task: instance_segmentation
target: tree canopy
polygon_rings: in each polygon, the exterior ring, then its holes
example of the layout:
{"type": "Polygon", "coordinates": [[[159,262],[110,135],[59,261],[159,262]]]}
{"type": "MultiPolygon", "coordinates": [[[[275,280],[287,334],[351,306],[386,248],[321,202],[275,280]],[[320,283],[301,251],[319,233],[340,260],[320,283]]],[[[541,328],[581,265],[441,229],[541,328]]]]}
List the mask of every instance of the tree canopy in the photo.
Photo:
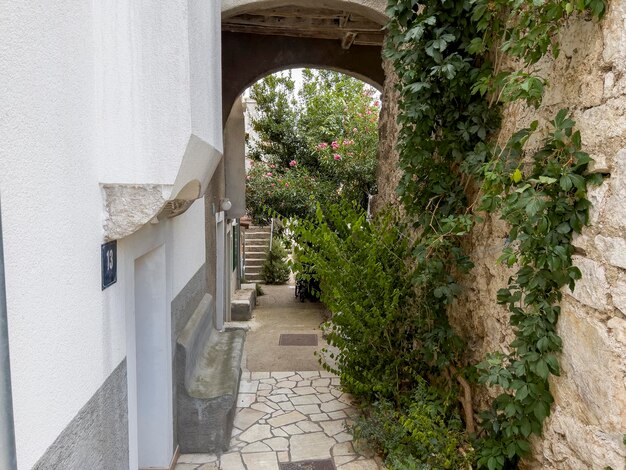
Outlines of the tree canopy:
{"type": "Polygon", "coordinates": [[[377,127],[380,103],[373,88],[357,79],[332,71],[304,69],[302,73],[303,84],[298,90],[291,72],[272,74],[251,87],[250,96],[256,103],[257,116],[251,122],[256,136],[250,143],[249,157],[253,163],[248,175],[247,194],[247,205],[249,213],[258,220],[264,219],[269,208],[285,216],[306,217],[312,215],[318,201],[322,206],[344,199],[356,202],[365,209],[370,195],[375,192],[375,173],[378,138],[377,127]]]}

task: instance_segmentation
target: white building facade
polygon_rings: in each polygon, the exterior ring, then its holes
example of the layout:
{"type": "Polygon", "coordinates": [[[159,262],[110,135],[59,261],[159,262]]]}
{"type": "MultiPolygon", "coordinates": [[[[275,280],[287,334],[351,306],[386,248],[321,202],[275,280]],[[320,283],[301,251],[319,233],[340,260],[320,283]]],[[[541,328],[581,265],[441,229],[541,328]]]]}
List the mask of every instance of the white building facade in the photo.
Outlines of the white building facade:
{"type": "Polygon", "coordinates": [[[207,0],[59,2],[4,2],[0,7],[0,175],[13,398],[18,469],[105,469],[168,468],[176,447],[173,371],[175,336],[205,293],[229,291],[215,287],[215,278],[225,280],[210,265],[216,254],[208,240],[219,238],[214,221],[223,194],[220,20],[221,1],[207,0]],[[102,290],[101,244],[116,240],[116,283],[102,290]]]}

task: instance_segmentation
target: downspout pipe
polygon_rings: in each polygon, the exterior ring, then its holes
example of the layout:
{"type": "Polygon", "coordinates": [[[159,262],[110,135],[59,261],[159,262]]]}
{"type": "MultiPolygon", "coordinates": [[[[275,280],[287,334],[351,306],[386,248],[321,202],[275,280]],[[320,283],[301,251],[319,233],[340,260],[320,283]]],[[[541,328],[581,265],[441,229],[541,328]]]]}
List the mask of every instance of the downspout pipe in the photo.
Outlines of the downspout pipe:
{"type": "Polygon", "coordinates": [[[1,203],[0,204],[0,469],[13,470],[17,470],[12,394],[9,347],[7,309],[2,230],[1,203]]]}

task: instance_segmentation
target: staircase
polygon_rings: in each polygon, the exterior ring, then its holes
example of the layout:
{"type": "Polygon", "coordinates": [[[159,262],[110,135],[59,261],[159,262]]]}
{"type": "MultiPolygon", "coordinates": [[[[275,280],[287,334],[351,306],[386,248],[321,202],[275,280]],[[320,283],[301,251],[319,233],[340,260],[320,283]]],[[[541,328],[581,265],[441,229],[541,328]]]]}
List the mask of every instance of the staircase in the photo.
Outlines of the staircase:
{"type": "Polygon", "coordinates": [[[264,281],[261,275],[262,267],[266,259],[270,241],[270,226],[250,226],[245,235],[245,262],[244,271],[246,282],[253,283],[260,283],[264,281]]]}

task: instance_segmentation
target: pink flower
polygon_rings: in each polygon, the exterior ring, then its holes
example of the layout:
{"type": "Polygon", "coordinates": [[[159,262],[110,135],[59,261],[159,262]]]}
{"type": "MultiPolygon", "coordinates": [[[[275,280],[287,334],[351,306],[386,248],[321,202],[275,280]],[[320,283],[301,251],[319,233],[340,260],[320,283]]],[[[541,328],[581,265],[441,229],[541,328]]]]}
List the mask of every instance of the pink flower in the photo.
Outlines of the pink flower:
{"type": "Polygon", "coordinates": [[[285,183],[285,187],[289,187],[289,183],[285,183]]]}
{"type": "Polygon", "coordinates": [[[354,140],[347,139],[343,141],[343,145],[348,146],[354,144],[354,140]]]}
{"type": "Polygon", "coordinates": [[[358,130],[356,127],[352,129],[353,133],[357,133],[358,131],[358,130]]]}
{"type": "Polygon", "coordinates": [[[272,168],[276,168],[275,164],[271,164],[270,167],[272,168]]]}
{"type": "Polygon", "coordinates": [[[324,149],[328,147],[328,144],[324,142],[323,142],[319,144],[318,143],[317,149],[320,150],[324,149]]]}
{"type": "Polygon", "coordinates": [[[342,159],[341,155],[337,154],[334,154],[333,156],[334,160],[338,161],[342,159]]]}
{"type": "Polygon", "coordinates": [[[275,185],[275,183],[272,183],[271,186],[274,187],[275,185]]]}
{"type": "Polygon", "coordinates": [[[337,141],[333,141],[331,144],[331,147],[336,150],[337,149],[338,149],[340,145],[339,145],[337,141]]]}
{"type": "Polygon", "coordinates": [[[266,176],[271,177],[272,175],[272,173],[271,172],[267,172],[266,175],[266,176]]]}
{"type": "Polygon", "coordinates": [[[367,115],[371,115],[372,113],[373,112],[369,109],[367,109],[366,112],[367,115]]]}
{"type": "Polygon", "coordinates": [[[295,160],[293,160],[289,162],[289,166],[292,167],[298,166],[297,165],[297,161],[295,160]]]}
{"type": "Polygon", "coordinates": [[[249,180],[251,179],[251,176],[247,175],[249,176],[246,176],[246,179],[249,180]]]}
{"type": "Polygon", "coordinates": [[[380,103],[377,99],[374,103],[375,108],[376,107],[380,106],[380,103]]]}

